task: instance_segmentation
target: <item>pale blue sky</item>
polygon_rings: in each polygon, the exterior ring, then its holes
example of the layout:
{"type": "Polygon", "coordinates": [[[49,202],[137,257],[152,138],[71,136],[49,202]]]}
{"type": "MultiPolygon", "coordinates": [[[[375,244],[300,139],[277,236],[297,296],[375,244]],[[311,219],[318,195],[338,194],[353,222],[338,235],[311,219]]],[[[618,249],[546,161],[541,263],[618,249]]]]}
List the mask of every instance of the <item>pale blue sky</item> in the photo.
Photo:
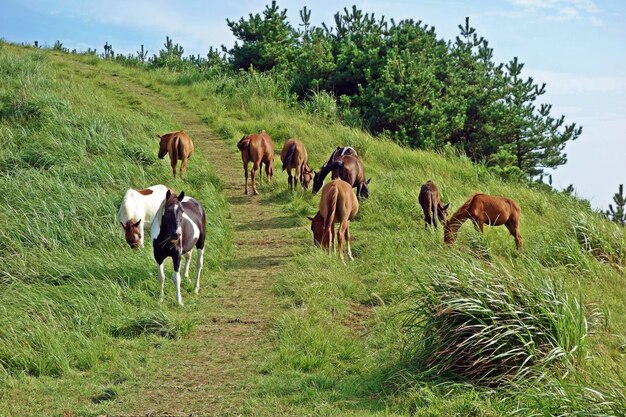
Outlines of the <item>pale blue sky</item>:
{"type": "MultiPolygon", "coordinates": [[[[626,2],[605,0],[547,0],[459,1],[416,0],[323,1],[284,0],[277,3],[287,9],[292,25],[299,23],[298,11],[306,4],[312,11],[312,21],[316,25],[323,21],[331,23],[335,12],[355,4],[362,10],[398,20],[410,18],[434,26],[439,37],[449,40],[458,34],[458,26],[468,15],[472,25],[488,40],[498,62],[506,62],[516,55],[525,65],[525,74],[547,84],[547,92],[542,101],[553,104],[553,116],[565,114],[567,122],[575,122],[584,127],[582,136],[566,148],[569,162],[554,172],[554,183],[558,188],[573,183],[578,194],[591,200],[593,207],[606,208],[619,183],[626,183],[626,23],[626,2]]],[[[0,36],[8,41],[31,43],[36,40],[43,44],[52,45],[58,38],[66,47],[84,50],[90,47],[102,52],[105,41],[112,44],[116,52],[136,52],[143,43],[151,55],[159,50],[167,34],[184,47],[186,52],[205,55],[209,47],[230,46],[235,42],[224,20],[262,11],[268,1],[241,1],[236,2],[188,0],[183,1],[141,0],[85,1],[73,0],[1,0],[0,36]]]]}

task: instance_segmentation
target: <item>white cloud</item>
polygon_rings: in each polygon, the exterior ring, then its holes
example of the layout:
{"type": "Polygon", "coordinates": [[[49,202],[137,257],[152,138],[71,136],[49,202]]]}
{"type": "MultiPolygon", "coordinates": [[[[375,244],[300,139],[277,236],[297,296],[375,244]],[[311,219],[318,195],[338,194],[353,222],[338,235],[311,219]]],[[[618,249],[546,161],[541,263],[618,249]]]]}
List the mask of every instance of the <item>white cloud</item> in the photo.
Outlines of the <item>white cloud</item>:
{"type": "Polygon", "coordinates": [[[589,21],[594,26],[598,26],[602,25],[602,21],[598,15],[603,11],[591,0],[508,0],[512,5],[518,9],[515,13],[524,16],[532,16],[549,21],[554,21],[561,22],[584,19],[589,21]]]}
{"type": "Polygon", "coordinates": [[[562,72],[550,71],[528,68],[526,73],[534,78],[535,82],[540,83],[546,82],[548,91],[552,94],[594,93],[626,93],[626,77],[604,76],[596,76],[581,74],[562,72]]]}

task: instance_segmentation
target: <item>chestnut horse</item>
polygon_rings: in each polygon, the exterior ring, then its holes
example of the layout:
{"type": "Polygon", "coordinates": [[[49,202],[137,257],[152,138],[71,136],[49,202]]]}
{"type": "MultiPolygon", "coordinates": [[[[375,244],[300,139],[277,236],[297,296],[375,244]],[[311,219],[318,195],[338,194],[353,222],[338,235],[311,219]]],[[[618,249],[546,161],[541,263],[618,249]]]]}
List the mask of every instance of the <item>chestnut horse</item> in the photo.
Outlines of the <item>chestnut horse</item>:
{"type": "Polygon", "coordinates": [[[144,246],[144,227],[151,224],[154,217],[164,199],[169,188],[164,185],[159,184],[142,190],[128,189],[123,198],[118,213],[118,218],[124,230],[126,240],[129,246],[134,249],[139,248],[144,246]]]}
{"type": "Polygon", "coordinates": [[[314,195],[322,186],[325,178],[329,172],[332,172],[332,179],[340,178],[348,183],[353,187],[357,187],[357,196],[360,198],[369,198],[369,184],[372,178],[365,180],[364,168],[362,163],[358,157],[353,155],[345,155],[337,158],[331,163],[322,167],[319,172],[315,173],[312,190],[314,195]]]}
{"type": "Polygon", "coordinates": [[[338,240],[338,248],[340,260],[344,261],[343,250],[343,239],[346,238],[348,255],[349,259],[353,260],[350,244],[349,222],[355,217],[359,209],[359,202],[352,190],[352,186],[346,182],[340,179],[334,179],[323,187],[318,213],[313,217],[308,217],[311,222],[311,228],[314,238],[314,243],[328,249],[329,255],[334,244],[334,238],[335,234],[334,223],[339,223],[338,240]]]}
{"type": "Polygon", "coordinates": [[[193,153],[194,148],[193,143],[189,135],[183,130],[176,132],[167,133],[161,136],[157,135],[160,140],[160,145],[158,155],[158,159],[163,159],[166,154],[169,154],[173,175],[176,178],[176,169],[179,158],[181,161],[180,174],[181,178],[186,169],[187,161],[193,153]]]}
{"type": "MultiPolygon", "coordinates": [[[[273,167],[274,151],[271,137],[264,130],[258,134],[250,134],[245,136],[238,142],[237,146],[241,153],[245,175],[245,189],[244,194],[248,194],[248,164],[251,160],[254,163],[251,171],[252,179],[252,184],[253,194],[257,195],[255,179],[257,171],[261,169],[261,164],[265,164],[265,168],[268,184],[270,183],[274,171],[273,167]]],[[[262,174],[260,174],[260,182],[262,182],[262,174]]]]}
{"type": "Polygon", "coordinates": [[[308,157],[306,149],[304,145],[300,140],[294,139],[290,139],[285,142],[281,154],[282,170],[288,172],[288,179],[289,189],[292,190],[297,187],[298,179],[304,189],[308,189],[312,178],[312,171],[307,162],[308,157]],[[295,177],[292,173],[292,169],[295,169],[295,177]]]}
{"type": "Polygon", "coordinates": [[[429,224],[432,224],[436,230],[437,228],[437,217],[441,223],[445,225],[447,219],[449,203],[444,206],[442,205],[439,191],[435,183],[429,180],[424,184],[422,185],[418,199],[419,203],[424,211],[425,221],[425,228],[427,229],[429,224]]]}
{"type": "Polygon", "coordinates": [[[519,232],[519,223],[521,216],[521,207],[513,200],[505,197],[493,196],[479,193],[474,195],[459,208],[445,225],[444,243],[454,243],[458,230],[465,221],[471,219],[482,234],[484,223],[493,226],[505,225],[515,240],[516,246],[519,249],[522,245],[522,238],[519,232]]]}

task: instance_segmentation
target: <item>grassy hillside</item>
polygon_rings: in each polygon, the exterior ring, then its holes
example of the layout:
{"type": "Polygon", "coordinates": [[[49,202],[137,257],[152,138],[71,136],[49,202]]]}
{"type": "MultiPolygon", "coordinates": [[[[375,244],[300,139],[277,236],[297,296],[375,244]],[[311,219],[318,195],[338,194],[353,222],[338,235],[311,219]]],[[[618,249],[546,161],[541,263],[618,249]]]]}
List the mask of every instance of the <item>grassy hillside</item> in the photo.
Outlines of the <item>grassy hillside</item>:
{"type": "MultiPolygon", "coordinates": [[[[368,177],[372,176],[371,191],[351,229],[355,261],[344,265],[314,249],[306,215],[314,214],[320,197],[287,191],[286,175],[278,172],[272,185],[259,187],[261,201],[280,208],[299,225],[300,244],[311,248],[306,254],[292,258],[273,286],[279,299],[272,331],[273,354],[260,358],[260,371],[240,411],[252,415],[501,415],[510,413],[544,415],[585,413],[625,414],[626,332],[625,286],[626,234],[590,210],[589,205],[570,196],[503,181],[463,157],[407,149],[336,122],[332,104],[320,97],[302,109],[272,79],[256,74],[228,75],[139,70],[92,58],[34,52],[4,45],[0,51],[0,72],[11,84],[3,90],[0,129],[8,141],[0,164],[3,174],[2,220],[3,290],[0,361],[5,370],[0,387],[11,392],[34,383],[23,374],[57,376],[91,368],[105,360],[120,364],[118,343],[150,344],[151,337],[118,341],[109,329],[159,312],[175,333],[185,333],[190,323],[155,301],[157,286],[149,253],[129,253],[119,235],[114,215],[123,188],[155,178],[179,188],[181,184],[169,181],[167,169],[154,157],[152,133],[175,128],[167,119],[134,102],[134,98],[100,91],[98,79],[73,72],[73,66],[84,65],[141,83],[166,97],[183,103],[233,148],[242,134],[264,129],[274,138],[277,153],[286,139],[298,136],[307,145],[311,165],[317,168],[337,145],[353,145],[363,159],[368,177]],[[529,334],[557,335],[557,346],[576,349],[544,367],[539,359],[526,378],[493,385],[463,379],[452,372],[433,373],[419,358],[429,351],[420,342],[441,328],[412,326],[429,304],[439,305],[452,289],[464,296],[485,297],[500,284],[504,295],[492,295],[521,315],[543,309],[529,334]],[[443,232],[426,231],[417,198],[420,185],[430,178],[437,183],[446,202],[456,209],[475,191],[511,197],[522,206],[523,251],[515,251],[513,240],[504,228],[487,228],[484,237],[465,224],[455,245],[443,245],[443,232]],[[63,359],[53,372],[32,371],[26,366],[40,366],[37,357],[63,359]],[[29,352],[34,345],[32,357],[16,363],[7,352],[29,352]],[[56,354],[62,344],[53,340],[74,340],[70,353],[56,354]],[[46,304],[47,322],[29,313],[46,304]],[[38,353],[49,339],[51,355],[38,353]],[[25,322],[14,332],[16,316],[25,322]],[[91,321],[92,309],[100,316],[91,321]]],[[[218,263],[227,246],[228,234],[218,220],[226,208],[216,193],[216,180],[202,181],[211,169],[190,163],[189,184],[211,209],[218,246],[211,262],[218,263]]],[[[137,361],[137,346],[126,360],[137,361]]]]}
{"type": "MultiPolygon", "coordinates": [[[[0,414],[21,415],[54,410],[58,404],[76,410],[101,410],[97,400],[76,397],[104,390],[104,395],[115,395],[115,385],[128,379],[146,351],[190,332],[198,318],[175,307],[171,279],[166,287],[166,303],[159,304],[155,264],[150,246],[141,251],[130,251],[125,242],[116,216],[125,189],[163,183],[199,199],[207,209],[208,234],[203,287],[211,287],[208,277],[229,251],[229,233],[223,221],[227,207],[219,192],[219,182],[207,164],[190,164],[186,181],[172,180],[168,161],[158,161],[156,133],[180,128],[162,115],[154,112],[136,98],[108,92],[102,88],[98,79],[77,78],[68,67],[52,63],[46,52],[20,49],[0,42],[0,135],[3,149],[0,158],[0,242],[0,397],[3,403],[0,414]],[[32,408],[20,409],[28,403],[32,408]]],[[[187,296],[192,312],[195,299],[187,296]]]]}

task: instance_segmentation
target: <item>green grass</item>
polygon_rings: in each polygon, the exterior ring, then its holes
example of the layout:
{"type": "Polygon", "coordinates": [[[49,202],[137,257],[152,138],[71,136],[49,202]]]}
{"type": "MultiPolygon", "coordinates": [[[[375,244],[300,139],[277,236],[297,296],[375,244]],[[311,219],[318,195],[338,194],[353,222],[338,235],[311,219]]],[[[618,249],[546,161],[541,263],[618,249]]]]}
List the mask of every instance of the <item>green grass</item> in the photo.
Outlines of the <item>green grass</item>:
{"type": "Polygon", "coordinates": [[[155,134],[180,128],[133,97],[117,95],[105,88],[101,80],[77,78],[71,67],[52,63],[47,53],[0,44],[0,133],[3,149],[0,155],[0,289],[0,395],[3,399],[0,414],[33,413],[19,407],[27,404],[29,391],[39,392],[47,413],[63,405],[78,410],[76,392],[99,398],[83,408],[82,413],[100,413],[105,402],[96,392],[109,389],[110,381],[123,380],[130,369],[141,365],[142,356],[156,345],[166,345],[169,339],[184,337],[192,331],[197,316],[174,306],[173,288],[166,286],[166,303],[158,303],[159,284],[150,246],[140,251],[131,251],[126,245],[117,217],[118,206],[126,189],[163,183],[197,198],[207,209],[207,246],[203,287],[211,287],[208,277],[229,251],[230,233],[224,222],[228,206],[219,191],[220,185],[208,164],[190,164],[186,181],[172,180],[168,161],[158,161],[155,134]],[[63,396],[41,396],[57,379],[75,390],[69,400],[63,396]]]}
{"type": "MultiPolygon", "coordinates": [[[[0,164],[5,192],[0,198],[2,233],[0,252],[10,267],[3,268],[2,285],[24,294],[21,298],[8,291],[0,297],[12,308],[1,318],[0,331],[6,332],[18,312],[24,329],[33,329],[32,342],[20,330],[13,339],[0,334],[0,342],[47,348],[54,358],[63,348],[45,335],[57,322],[74,346],[57,363],[36,365],[47,375],[58,375],[109,361],[118,374],[127,374],[120,358],[139,362],[143,344],[123,356],[118,347],[187,333],[190,325],[168,305],[155,317],[157,286],[149,253],[128,253],[116,228],[114,214],[121,191],[135,179],[169,181],[167,168],[154,159],[152,133],[177,127],[122,93],[106,94],[103,81],[71,75],[74,59],[134,80],[186,106],[201,117],[232,149],[243,134],[264,129],[274,138],[277,153],[286,139],[297,136],[307,145],[311,166],[319,167],[337,145],[354,145],[364,162],[367,176],[372,178],[370,199],[364,201],[351,229],[355,261],[345,265],[313,248],[307,215],[314,214],[320,196],[287,192],[286,174],[278,173],[274,184],[260,188],[262,202],[279,207],[311,251],[293,258],[273,284],[280,301],[272,327],[273,352],[260,358],[260,374],[252,377],[251,387],[241,411],[251,415],[547,415],[625,415],[626,329],[624,273],[624,232],[591,211],[588,204],[569,196],[502,180],[462,156],[411,150],[338,123],[325,96],[301,107],[274,79],[260,74],[219,75],[133,69],[86,57],[55,55],[53,67],[42,54],[3,45],[0,75],[16,81],[2,91],[1,136],[9,138],[0,164]],[[493,385],[472,377],[460,378],[448,369],[423,366],[428,339],[444,333],[436,320],[425,327],[406,326],[409,311],[428,321],[439,304],[474,292],[482,296],[502,287],[508,314],[519,309],[535,318],[523,324],[522,334],[544,353],[524,376],[493,385]],[[423,215],[417,200],[420,185],[431,178],[454,209],[476,191],[511,197],[522,206],[523,251],[517,252],[512,238],[504,228],[487,228],[484,237],[466,224],[454,246],[443,245],[443,231],[424,230],[423,215]],[[47,324],[38,325],[28,306],[69,304],[56,291],[80,291],[105,294],[108,301],[96,302],[99,326],[86,319],[89,303],[57,311],[51,306],[47,324]],[[36,208],[19,198],[24,193],[40,195],[36,208]],[[41,300],[27,301],[30,288],[41,300]],[[550,352],[562,352],[561,360],[551,360],[550,352]],[[540,324],[545,336],[532,332],[540,324]],[[24,93],[25,84],[39,86],[24,93]],[[542,336],[555,343],[549,348],[542,336]]],[[[48,379],[22,381],[25,365],[11,365],[0,382],[13,391],[36,383],[56,385],[48,379]]],[[[216,181],[206,184],[199,179],[209,169],[190,165],[190,183],[197,195],[216,195],[216,181]]],[[[215,219],[216,256],[210,263],[216,266],[227,247],[228,233],[215,219]]],[[[224,213],[223,200],[202,199],[216,220],[224,213]]],[[[92,396],[114,401],[117,392],[103,382],[92,396]]],[[[493,329],[489,340],[503,340],[503,333],[493,329]]]]}
{"type": "MultiPolygon", "coordinates": [[[[617,267],[623,260],[624,232],[591,211],[587,203],[570,196],[507,182],[454,153],[444,154],[405,149],[387,140],[336,123],[322,96],[301,108],[269,78],[255,74],[197,78],[166,71],[137,72],[128,70],[126,75],[161,93],[185,102],[189,108],[202,115],[207,124],[233,146],[242,134],[265,129],[274,138],[277,152],[288,137],[299,137],[306,143],[312,167],[319,167],[336,145],[354,145],[365,162],[367,176],[372,177],[371,198],[363,203],[351,230],[356,261],[345,266],[311,247],[310,254],[295,257],[274,285],[288,308],[277,316],[274,328],[275,353],[265,360],[255,396],[247,400],[249,413],[303,415],[406,414],[425,415],[498,415],[510,413],[548,415],[557,408],[564,415],[579,412],[623,414],[624,381],[617,376],[626,372],[624,343],[626,323],[624,276],[617,267]],[[525,303],[508,305],[535,314],[536,322],[520,324],[540,354],[526,375],[497,389],[481,387],[481,378],[470,379],[469,384],[445,372],[433,378],[432,370],[416,369],[404,356],[409,349],[418,347],[425,334],[403,327],[407,311],[429,312],[415,295],[415,287],[432,288],[434,281],[453,291],[471,290],[476,271],[489,271],[476,286],[490,292],[501,278],[506,291],[528,295],[525,303]],[[425,231],[417,197],[421,183],[432,178],[453,208],[460,206],[472,193],[481,192],[511,197],[520,203],[523,213],[521,230],[525,244],[522,252],[516,252],[513,239],[504,228],[488,228],[482,237],[470,226],[463,227],[456,245],[443,245],[443,232],[425,231]],[[464,275],[464,288],[445,278],[451,270],[464,275]],[[539,323],[553,344],[550,348],[533,333],[539,323]],[[604,393],[605,402],[581,394],[590,390],[604,393]],[[580,233],[593,237],[584,243],[580,233]],[[594,248],[612,255],[604,258],[594,248]],[[553,409],[546,404],[552,400],[557,404],[553,409]]],[[[261,192],[264,199],[289,213],[307,244],[311,239],[307,217],[315,212],[319,196],[287,193],[285,175],[279,174],[277,183],[261,192]]],[[[490,335],[498,341],[504,334],[497,329],[490,335]]]]}

